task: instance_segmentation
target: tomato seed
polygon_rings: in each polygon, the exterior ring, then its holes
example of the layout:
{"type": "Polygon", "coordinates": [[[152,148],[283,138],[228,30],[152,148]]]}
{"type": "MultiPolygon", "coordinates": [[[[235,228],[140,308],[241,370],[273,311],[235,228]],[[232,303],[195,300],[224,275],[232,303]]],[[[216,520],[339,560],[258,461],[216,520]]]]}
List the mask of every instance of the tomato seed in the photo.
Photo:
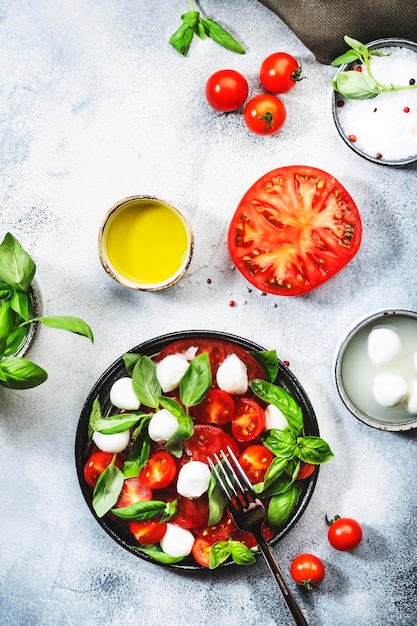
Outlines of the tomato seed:
{"type": "Polygon", "coordinates": [[[407,106],[406,105],[403,109],[403,110],[405,113],[409,113],[410,112],[410,108],[407,106]]]}
{"type": "Polygon", "coordinates": [[[357,139],[355,135],[354,134],[350,134],[348,138],[349,138],[349,141],[353,142],[353,143],[357,141],[357,139]]]}

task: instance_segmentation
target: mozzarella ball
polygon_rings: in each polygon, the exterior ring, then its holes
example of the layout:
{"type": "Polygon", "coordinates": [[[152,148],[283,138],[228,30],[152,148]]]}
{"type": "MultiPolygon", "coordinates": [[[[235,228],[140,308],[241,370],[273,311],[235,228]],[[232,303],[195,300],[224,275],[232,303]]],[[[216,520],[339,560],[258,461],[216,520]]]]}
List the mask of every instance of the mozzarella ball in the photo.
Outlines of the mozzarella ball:
{"type": "Polygon", "coordinates": [[[396,359],[400,352],[402,347],[401,340],[397,332],[388,328],[379,327],[373,329],[368,336],[368,354],[373,364],[377,366],[384,366],[390,364],[396,359]]]}
{"type": "Polygon", "coordinates": [[[228,393],[240,395],[246,393],[248,386],[248,379],[246,365],[240,360],[236,354],[230,354],[219,366],[216,377],[218,387],[228,393]]]}
{"type": "Polygon", "coordinates": [[[181,495],[190,499],[200,497],[203,493],[207,492],[211,476],[211,473],[208,465],[200,461],[191,461],[182,466],[179,472],[177,483],[177,492],[181,495]]]}
{"type": "Polygon", "coordinates": [[[130,429],[118,433],[110,434],[101,433],[97,431],[94,432],[92,438],[93,441],[100,450],[107,452],[114,453],[118,453],[124,450],[127,446],[129,442],[130,438],[130,429]]]}
{"type": "Polygon", "coordinates": [[[376,377],[373,384],[373,392],[375,399],[381,406],[388,407],[396,406],[405,400],[408,394],[408,385],[406,380],[402,377],[394,374],[386,373],[387,374],[382,374],[376,377]]]}
{"type": "Polygon", "coordinates": [[[270,404],[264,409],[265,419],[265,430],[275,429],[282,430],[288,430],[289,426],[288,422],[286,418],[280,410],[274,404],[270,404]]]}
{"type": "Polygon", "coordinates": [[[407,409],[410,413],[417,414],[417,380],[413,380],[411,383],[410,388],[410,392],[407,405],[407,409]]]}
{"type": "Polygon", "coordinates": [[[151,439],[156,442],[166,442],[174,434],[178,427],[178,422],[175,416],[166,409],[161,409],[154,414],[151,419],[148,426],[148,434],[151,439]]]}
{"type": "Polygon", "coordinates": [[[164,393],[167,393],[177,388],[183,376],[189,365],[189,364],[185,356],[181,354],[173,354],[167,356],[156,364],[156,375],[159,382],[164,393]]]}
{"type": "Polygon", "coordinates": [[[191,553],[194,542],[194,535],[188,530],[174,525],[170,523],[167,523],[167,529],[164,536],[160,542],[162,550],[171,557],[178,558],[187,556],[191,553]]]}
{"type": "Polygon", "coordinates": [[[110,400],[113,405],[121,409],[128,410],[137,410],[140,406],[140,402],[134,391],[132,378],[128,377],[122,377],[113,384],[110,390],[110,400]]]}

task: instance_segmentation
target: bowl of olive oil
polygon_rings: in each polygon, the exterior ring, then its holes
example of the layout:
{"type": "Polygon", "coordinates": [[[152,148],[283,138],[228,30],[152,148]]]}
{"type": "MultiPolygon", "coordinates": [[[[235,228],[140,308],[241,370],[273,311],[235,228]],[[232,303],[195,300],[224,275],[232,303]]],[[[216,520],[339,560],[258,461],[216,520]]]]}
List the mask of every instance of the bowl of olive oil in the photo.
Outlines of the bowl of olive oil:
{"type": "Polygon", "coordinates": [[[99,234],[99,254],[102,265],[108,275],[120,284],[131,289],[141,291],[158,291],[174,285],[183,277],[189,266],[192,257],[194,242],[192,227],[186,216],[170,203],[152,196],[136,195],[125,198],[113,205],[107,213],[100,227],[99,234]]]}

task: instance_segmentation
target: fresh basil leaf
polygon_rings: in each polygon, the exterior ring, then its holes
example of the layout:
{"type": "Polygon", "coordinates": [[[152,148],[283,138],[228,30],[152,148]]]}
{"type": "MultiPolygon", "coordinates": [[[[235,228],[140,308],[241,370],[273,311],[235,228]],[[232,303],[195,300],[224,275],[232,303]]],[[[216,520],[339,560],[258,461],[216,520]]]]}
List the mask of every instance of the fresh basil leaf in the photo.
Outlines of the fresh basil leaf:
{"type": "Polygon", "coordinates": [[[227,49],[240,54],[245,54],[246,51],[242,44],[235,39],[222,27],[218,23],[211,19],[207,18],[202,18],[201,21],[203,24],[206,34],[214,41],[221,46],[227,49]]]}
{"type": "Polygon", "coordinates": [[[133,374],[134,367],[139,359],[141,358],[141,355],[134,353],[125,353],[122,358],[123,358],[124,363],[126,371],[129,375],[130,376],[134,375],[133,374]]]}
{"type": "Polygon", "coordinates": [[[192,419],[185,412],[181,404],[172,398],[161,396],[159,400],[161,406],[170,412],[177,420],[178,424],[178,428],[166,443],[166,448],[171,454],[177,458],[181,457],[183,452],[182,441],[187,440],[194,434],[194,427],[192,419]]]}
{"type": "Polygon", "coordinates": [[[46,381],[48,376],[46,371],[34,363],[22,357],[9,357],[0,363],[0,385],[8,388],[21,390],[36,387],[46,381]]]}
{"type": "Polygon", "coordinates": [[[145,464],[149,457],[151,448],[150,439],[146,432],[141,432],[136,430],[133,436],[134,437],[134,441],[129,451],[123,466],[123,473],[125,478],[134,477],[138,476],[142,468],[145,464]]]}
{"type": "Polygon", "coordinates": [[[92,502],[93,508],[99,518],[103,517],[111,509],[117,501],[123,486],[124,479],[122,471],[115,465],[115,460],[116,456],[115,454],[112,461],[100,475],[93,492],[93,498],[92,502]]]}
{"type": "Polygon", "coordinates": [[[347,98],[361,100],[370,99],[376,97],[380,92],[378,85],[374,78],[362,72],[348,71],[343,71],[336,74],[335,80],[331,81],[331,85],[335,91],[347,98]]]}
{"type": "Polygon", "coordinates": [[[162,396],[160,396],[159,401],[160,405],[167,410],[178,419],[184,416],[185,412],[181,404],[173,398],[162,396]]]}
{"type": "Polygon", "coordinates": [[[184,13],[181,17],[181,21],[182,19],[183,23],[192,28],[196,30],[200,21],[200,15],[198,11],[191,11],[186,13],[184,13]]]}
{"type": "Polygon", "coordinates": [[[102,413],[98,395],[93,402],[89,418],[88,429],[88,436],[90,440],[96,429],[95,425],[98,420],[102,419],[102,413]]]}
{"type": "Polygon", "coordinates": [[[211,476],[207,493],[208,497],[209,511],[209,516],[207,526],[211,526],[216,524],[222,519],[225,507],[225,501],[217,484],[217,482],[213,474],[211,476]]]}
{"type": "Polygon", "coordinates": [[[173,564],[181,561],[186,557],[173,557],[163,552],[161,548],[155,544],[152,546],[146,547],[140,546],[142,547],[135,547],[135,549],[142,552],[154,560],[160,563],[167,564],[173,564]]]}
{"type": "Polygon", "coordinates": [[[221,541],[213,544],[210,551],[209,562],[209,569],[214,569],[220,566],[224,562],[228,559],[231,554],[231,550],[230,546],[229,541],[221,541]]]}
{"type": "Polygon", "coordinates": [[[7,340],[10,334],[13,330],[14,318],[14,314],[11,308],[10,302],[6,300],[0,307],[0,340],[8,341],[7,340]]]}
{"type": "Polygon", "coordinates": [[[291,459],[294,455],[296,443],[296,437],[289,431],[284,431],[276,429],[272,429],[261,435],[264,446],[274,454],[277,458],[283,458],[287,460],[291,459]]]}
{"type": "Polygon", "coordinates": [[[18,241],[11,233],[7,233],[0,245],[0,279],[14,289],[23,291],[27,291],[34,277],[36,270],[36,266],[30,255],[26,252],[18,241]]]}
{"type": "Polygon", "coordinates": [[[93,342],[94,340],[91,328],[80,318],[72,316],[54,316],[52,317],[42,317],[34,318],[29,322],[36,321],[40,322],[45,326],[57,329],[64,330],[86,337],[93,342]]]}
{"type": "Polygon", "coordinates": [[[17,313],[22,320],[29,321],[29,302],[30,302],[28,293],[15,289],[11,298],[10,303],[11,309],[17,313]]]}
{"type": "Polygon", "coordinates": [[[189,51],[192,40],[194,36],[194,29],[186,24],[184,22],[175,32],[169,39],[169,44],[173,46],[182,56],[187,56],[189,51]]]}
{"type": "Polygon", "coordinates": [[[176,500],[166,502],[166,507],[161,519],[161,523],[166,522],[168,522],[175,514],[177,510],[178,499],[174,499],[176,500]]]}
{"type": "Polygon", "coordinates": [[[123,413],[112,416],[99,419],[95,422],[95,430],[104,434],[113,434],[122,432],[134,427],[144,414],[138,414],[123,413]]]}
{"type": "Polygon", "coordinates": [[[304,462],[314,464],[321,464],[330,460],[334,455],[329,446],[328,443],[319,437],[313,436],[306,436],[304,437],[298,437],[295,450],[295,454],[304,462]]]}
{"type": "Polygon", "coordinates": [[[267,382],[273,383],[276,378],[278,373],[279,363],[277,355],[276,350],[269,351],[263,351],[253,352],[249,353],[258,361],[264,371],[266,378],[267,382]]]}
{"type": "Polygon", "coordinates": [[[247,565],[255,563],[256,559],[252,551],[245,545],[242,542],[229,539],[229,546],[231,555],[234,562],[238,565],[247,565]]]}
{"type": "Polygon", "coordinates": [[[165,512],[166,504],[164,501],[152,500],[147,501],[138,501],[131,505],[124,507],[111,509],[112,513],[121,519],[133,521],[144,521],[152,519],[161,515],[165,512]]]}
{"type": "Polygon", "coordinates": [[[366,58],[369,54],[369,52],[366,46],[359,41],[346,35],[344,37],[344,41],[360,56],[358,57],[366,58]]]}
{"type": "Polygon", "coordinates": [[[10,300],[13,294],[13,288],[12,288],[4,282],[0,282],[0,299],[3,299],[10,300]]]}
{"type": "Polygon", "coordinates": [[[256,492],[264,498],[268,498],[286,492],[293,483],[295,479],[295,477],[289,475],[287,468],[277,479],[261,491],[260,489],[264,483],[260,483],[254,486],[256,492]]]}
{"type": "Polygon", "coordinates": [[[290,457],[286,456],[280,457],[275,458],[272,462],[267,471],[264,478],[263,485],[263,491],[278,479],[285,471],[287,467],[288,463],[290,457]]]}
{"type": "Polygon", "coordinates": [[[348,50],[347,52],[341,55],[334,59],[331,63],[332,66],[338,66],[351,63],[359,59],[360,59],[360,54],[357,52],[353,50],[348,50]]]}
{"type": "Polygon", "coordinates": [[[284,525],[289,519],[296,505],[298,497],[298,488],[294,483],[286,492],[273,496],[271,499],[268,507],[267,516],[268,523],[272,526],[277,527],[284,525]]]}
{"type": "Polygon", "coordinates": [[[134,390],[138,398],[143,405],[152,408],[159,408],[159,400],[161,393],[161,388],[156,375],[156,365],[151,358],[145,355],[140,355],[140,357],[135,364],[132,377],[134,390]]]}
{"type": "Polygon", "coordinates": [[[28,327],[19,327],[9,335],[4,343],[4,356],[7,357],[16,354],[23,342],[28,332],[28,327]]]}
{"type": "Polygon", "coordinates": [[[187,408],[199,404],[204,398],[212,383],[212,376],[210,363],[208,355],[205,351],[193,358],[180,382],[180,397],[181,401],[187,408]]]}
{"type": "Polygon", "coordinates": [[[253,379],[250,384],[252,391],[260,398],[267,403],[276,406],[283,414],[287,420],[291,431],[296,436],[301,433],[303,426],[303,416],[301,408],[288,392],[279,386],[257,379],[253,379]]]}

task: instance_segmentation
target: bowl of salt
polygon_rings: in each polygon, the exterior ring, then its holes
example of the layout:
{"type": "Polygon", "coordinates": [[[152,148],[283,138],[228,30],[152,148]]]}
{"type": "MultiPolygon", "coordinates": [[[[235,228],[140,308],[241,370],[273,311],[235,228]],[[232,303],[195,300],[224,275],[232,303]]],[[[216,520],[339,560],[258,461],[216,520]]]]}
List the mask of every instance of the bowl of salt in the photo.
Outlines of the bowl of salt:
{"type": "Polygon", "coordinates": [[[402,166],[417,163],[417,43],[402,39],[380,39],[365,45],[369,52],[369,67],[371,74],[360,58],[341,65],[333,81],[332,106],[332,116],[339,135],[345,144],[357,154],[369,161],[383,165],[402,166]],[[345,79],[349,86],[344,90],[345,79]]]}

